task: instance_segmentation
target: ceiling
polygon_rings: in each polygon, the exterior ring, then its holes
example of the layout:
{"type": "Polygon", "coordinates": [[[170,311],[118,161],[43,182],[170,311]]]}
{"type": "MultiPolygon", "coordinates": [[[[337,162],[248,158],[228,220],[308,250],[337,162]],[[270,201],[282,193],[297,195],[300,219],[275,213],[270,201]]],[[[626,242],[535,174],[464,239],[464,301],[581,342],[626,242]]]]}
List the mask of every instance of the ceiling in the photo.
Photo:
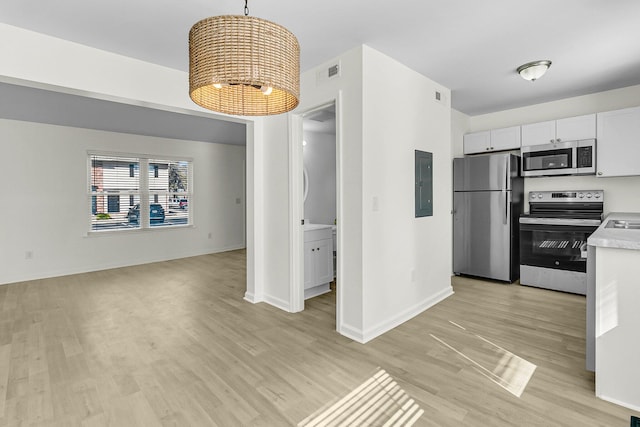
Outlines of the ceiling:
{"type": "MultiPolygon", "coordinates": [[[[526,2],[509,0],[456,0],[438,1],[410,0],[403,2],[372,0],[251,0],[249,4],[250,15],[272,20],[285,26],[298,37],[301,47],[301,69],[308,70],[360,44],[366,44],[451,89],[452,107],[470,116],[628,86],[640,84],[640,0],[539,0],[526,2]],[[554,63],[545,76],[534,82],[523,81],[514,71],[521,63],[547,58],[554,63]]],[[[187,41],[189,28],[197,21],[212,15],[242,14],[244,3],[240,0],[121,0],[99,1],[73,0],[1,0],[0,5],[0,20],[5,23],[184,71],[188,70],[187,41]]]]}

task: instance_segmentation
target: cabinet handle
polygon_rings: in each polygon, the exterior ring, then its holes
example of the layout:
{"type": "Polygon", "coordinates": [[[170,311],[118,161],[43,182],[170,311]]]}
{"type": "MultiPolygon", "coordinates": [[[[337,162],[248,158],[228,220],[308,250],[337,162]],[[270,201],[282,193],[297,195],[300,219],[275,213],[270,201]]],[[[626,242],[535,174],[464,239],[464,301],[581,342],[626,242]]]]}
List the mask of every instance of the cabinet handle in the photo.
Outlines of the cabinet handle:
{"type": "Polygon", "coordinates": [[[312,251],[314,251],[316,250],[312,248],[312,251]]]}
{"type": "Polygon", "coordinates": [[[315,249],[319,251],[320,249],[321,248],[317,248],[315,249]]]}
{"type": "Polygon", "coordinates": [[[491,150],[495,149],[493,148],[495,147],[490,147],[491,150]]]}
{"type": "Polygon", "coordinates": [[[560,142],[561,140],[562,139],[558,138],[557,137],[556,142],[560,142]]]}
{"type": "Polygon", "coordinates": [[[489,150],[491,148],[487,147],[486,150],[489,150]]]}
{"type": "Polygon", "coordinates": [[[550,142],[553,143],[554,141],[554,139],[551,139],[550,142]]]}
{"type": "Polygon", "coordinates": [[[598,171],[598,175],[602,175],[604,173],[600,171],[599,173],[598,171]]]}

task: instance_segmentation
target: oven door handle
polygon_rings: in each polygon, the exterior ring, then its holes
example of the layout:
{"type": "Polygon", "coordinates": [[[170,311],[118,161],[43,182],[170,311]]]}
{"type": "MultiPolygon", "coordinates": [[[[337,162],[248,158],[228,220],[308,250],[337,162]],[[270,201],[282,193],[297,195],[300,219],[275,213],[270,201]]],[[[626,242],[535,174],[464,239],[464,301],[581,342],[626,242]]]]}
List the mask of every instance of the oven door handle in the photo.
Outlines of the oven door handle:
{"type": "Polygon", "coordinates": [[[521,217],[519,221],[521,224],[544,225],[557,225],[580,226],[586,226],[591,227],[600,225],[602,221],[595,219],[576,219],[548,218],[543,218],[521,217]]]}
{"type": "Polygon", "coordinates": [[[587,248],[587,242],[584,242],[580,247],[581,258],[583,259],[587,259],[587,253],[588,255],[587,248]]]}

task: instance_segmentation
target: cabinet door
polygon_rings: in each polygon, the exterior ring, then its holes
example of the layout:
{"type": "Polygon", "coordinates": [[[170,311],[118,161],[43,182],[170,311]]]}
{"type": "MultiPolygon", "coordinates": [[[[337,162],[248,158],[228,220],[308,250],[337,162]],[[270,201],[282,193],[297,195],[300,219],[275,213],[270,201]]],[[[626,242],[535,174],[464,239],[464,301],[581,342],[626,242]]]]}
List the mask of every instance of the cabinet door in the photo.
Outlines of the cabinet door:
{"type": "Polygon", "coordinates": [[[333,245],[332,240],[327,239],[313,242],[315,245],[315,263],[316,285],[320,285],[331,282],[333,279],[333,256],[332,247],[333,245]]]}
{"type": "Polygon", "coordinates": [[[556,139],[560,141],[570,141],[596,138],[596,114],[589,114],[589,115],[560,119],[556,121],[556,139]]]}
{"type": "Polygon", "coordinates": [[[490,144],[490,131],[482,131],[473,133],[465,134],[463,138],[463,150],[464,154],[469,154],[485,152],[489,150],[490,144]]]}
{"type": "Polygon", "coordinates": [[[490,130],[490,149],[493,151],[520,149],[521,147],[521,126],[516,126],[514,127],[490,130]]]}
{"type": "Polygon", "coordinates": [[[521,142],[522,146],[528,146],[546,144],[555,142],[556,134],[556,120],[542,122],[531,124],[521,126],[521,142]]]}
{"type": "Polygon", "coordinates": [[[640,107],[619,110],[606,112],[597,114],[597,146],[596,168],[598,177],[629,176],[640,175],[640,107]]]}
{"type": "Polygon", "coordinates": [[[315,276],[315,248],[316,246],[314,241],[310,242],[304,242],[304,290],[315,286],[317,284],[314,282],[315,276]]]}

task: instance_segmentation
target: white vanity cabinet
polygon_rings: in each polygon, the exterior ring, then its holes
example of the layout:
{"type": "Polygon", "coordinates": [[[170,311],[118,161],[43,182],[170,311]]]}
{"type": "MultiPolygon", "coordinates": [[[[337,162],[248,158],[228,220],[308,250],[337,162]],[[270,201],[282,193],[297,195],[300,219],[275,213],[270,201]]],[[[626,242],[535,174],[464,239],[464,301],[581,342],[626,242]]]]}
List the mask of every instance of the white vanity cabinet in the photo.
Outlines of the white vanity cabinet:
{"type": "Polygon", "coordinates": [[[304,297],[307,299],[330,291],[330,283],[333,279],[334,275],[333,260],[333,240],[332,227],[329,225],[310,224],[305,226],[304,239],[304,297]]]}
{"type": "Polygon", "coordinates": [[[640,174],[640,129],[640,107],[597,113],[597,149],[596,172],[598,177],[632,176],[640,174]]]}
{"type": "Polygon", "coordinates": [[[547,144],[557,142],[591,139],[596,138],[596,115],[594,114],[580,116],[529,124],[521,126],[521,142],[522,146],[527,146],[547,144]]]}
{"type": "Polygon", "coordinates": [[[463,150],[464,154],[470,154],[509,150],[515,150],[520,149],[521,143],[520,126],[504,128],[465,134],[463,138],[463,150]]]}

